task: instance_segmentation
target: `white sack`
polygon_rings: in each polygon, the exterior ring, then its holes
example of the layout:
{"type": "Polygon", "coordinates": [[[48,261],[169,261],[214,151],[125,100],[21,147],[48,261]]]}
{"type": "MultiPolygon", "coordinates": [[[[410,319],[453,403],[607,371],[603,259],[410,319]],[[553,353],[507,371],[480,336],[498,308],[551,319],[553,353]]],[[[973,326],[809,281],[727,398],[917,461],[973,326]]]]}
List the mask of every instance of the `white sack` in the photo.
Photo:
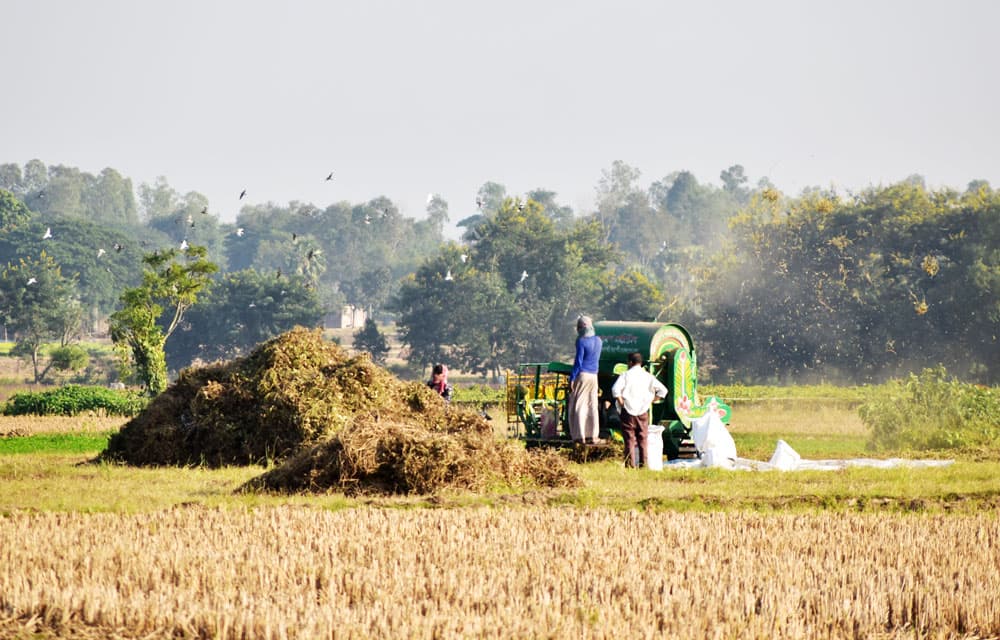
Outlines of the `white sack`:
{"type": "Polygon", "coordinates": [[[735,442],[716,412],[708,411],[705,415],[692,421],[692,427],[691,436],[697,449],[701,453],[703,466],[716,466],[728,468],[733,468],[737,458],[735,442]]]}
{"type": "Polygon", "coordinates": [[[776,448],[770,460],[769,464],[775,468],[784,471],[794,470],[798,467],[801,461],[800,455],[783,440],[778,439],[776,448]]]}

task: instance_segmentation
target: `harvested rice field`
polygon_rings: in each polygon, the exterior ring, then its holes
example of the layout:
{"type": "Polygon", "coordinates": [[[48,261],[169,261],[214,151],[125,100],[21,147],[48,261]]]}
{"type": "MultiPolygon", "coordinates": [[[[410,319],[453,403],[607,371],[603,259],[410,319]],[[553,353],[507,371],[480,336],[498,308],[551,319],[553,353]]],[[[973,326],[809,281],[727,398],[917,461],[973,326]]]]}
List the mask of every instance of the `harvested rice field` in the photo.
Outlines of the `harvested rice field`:
{"type": "Polygon", "coordinates": [[[839,514],[767,515],[744,513],[655,513],[631,511],[520,508],[405,511],[365,508],[332,512],[305,507],[229,510],[194,507],[138,515],[17,513],[0,520],[0,635],[6,637],[233,638],[568,638],[878,637],[997,637],[1000,631],[1000,524],[995,516],[949,516],[839,514]]]}

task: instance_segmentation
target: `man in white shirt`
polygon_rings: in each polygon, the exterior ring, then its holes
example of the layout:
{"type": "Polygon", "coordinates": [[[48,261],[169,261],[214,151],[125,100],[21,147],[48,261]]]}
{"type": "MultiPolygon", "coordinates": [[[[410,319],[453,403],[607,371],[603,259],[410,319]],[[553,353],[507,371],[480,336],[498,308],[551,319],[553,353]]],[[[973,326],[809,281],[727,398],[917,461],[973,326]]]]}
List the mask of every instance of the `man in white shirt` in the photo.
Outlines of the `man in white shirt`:
{"type": "Polygon", "coordinates": [[[637,467],[646,465],[646,443],[648,435],[649,413],[654,397],[665,398],[668,392],[667,388],[654,376],[642,367],[643,358],[640,352],[629,353],[628,359],[629,369],[618,377],[612,387],[612,394],[619,406],[628,466],[637,467]]]}

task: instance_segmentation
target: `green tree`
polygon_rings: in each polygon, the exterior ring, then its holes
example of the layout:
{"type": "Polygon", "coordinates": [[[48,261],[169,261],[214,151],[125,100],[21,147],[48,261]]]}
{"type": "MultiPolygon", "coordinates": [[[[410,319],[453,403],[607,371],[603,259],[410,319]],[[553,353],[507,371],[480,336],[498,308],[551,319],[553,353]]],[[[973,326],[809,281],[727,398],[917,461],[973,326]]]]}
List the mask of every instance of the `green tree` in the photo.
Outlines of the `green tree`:
{"type": "Polygon", "coordinates": [[[153,184],[143,183],[139,185],[139,200],[141,213],[145,220],[152,220],[158,218],[168,217],[179,208],[180,195],[171,187],[164,176],[158,176],[153,184]]]}
{"type": "Polygon", "coordinates": [[[601,306],[604,312],[604,318],[608,320],[639,321],[651,321],[656,320],[664,305],[664,294],[644,274],[637,270],[631,269],[611,281],[605,292],[601,306]]]}
{"type": "Polygon", "coordinates": [[[0,189],[0,231],[8,231],[16,227],[30,218],[31,214],[25,205],[10,191],[4,189],[0,189]]]}
{"type": "Polygon", "coordinates": [[[567,228],[573,223],[574,215],[572,208],[568,206],[558,204],[556,200],[557,193],[555,192],[539,188],[527,193],[527,199],[536,202],[542,206],[544,214],[551,219],[556,226],[560,228],[567,228]]]}
{"type": "Polygon", "coordinates": [[[8,191],[18,197],[22,197],[24,194],[23,175],[20,166],[14,163],[0,164],[0,190],[8,191]]]}
{"type": "Polygon", "coordinates": [[[81,197],[85,215],[89,220],[109,224],[134,226],[138,224],[137,208],[131,180],[124,177],[112,168],[105,168],[97,178],[89,176],[81,197]]]}
{"type": "Polygon", "coordinates": [[[63,347],[76,338],[80,319],[80,306],[74,295],[72,280],[64,277],[58,264],[43,251],[38,258],[23,258],[15,265],[8,264],[0,276],[0,307],[7,330],[14,332],[17,353],[29,359],[33,368],[34,379],[36,383],[43,381],[52,364],[40,370],[40,349],[44,343],[58,341],[63,347]]]}
{"type": "Polygon", "coordinates": [[[723,183],[723,190],[734,198],[737,204],[744,205],[749,202],[750,191],[746,186],[748,179],[744,173],[744,169],[742,165],[736,164],[722,171],[720,177],[723,183]]]}
{"type": "Polygon", "coordinates": [[[230,359],[247,353],[260,343],[298,326],[316,327],[321,323],[323,313],[316,292],[302,276],[278,276],[274,274],[264,274],[251,269],[227,273],[207,287],[196,303],[188,310],[166,349],[168,368],[174,371],[189,365],[196,359],[207,361],[230,359]]]}
{"type": "Polygon", "coordinates": [[[143,259],[145,267],[142,285],[126,290],[120,299],[124,307],[110,317],[111,336],[127,363],[134,365],[135,376],[151,396],[161,392],[167,387],[167,371],[164,344],[181,322],[186,311],[196,302],[199,292],[208,284],[211,274],[217,271],[217,266],[206,259],[207,248],[200,246],[191,246],[184,253],[174,249],[146,254],[143,259]]]}
{"type": "Polygon", "coordinates": [[[579,221],[566,230],[557,228],[538,202],[503,201],[496,212],[477,226],[478,241],[468,245],[449,244],[419,267],[413,275],[405,279],[391,305],[399,314],[397,325],[411,363],[423,366],[436,362],[452,364],[466,370],[493,376],[523,360],[556,358],[572,353],[572,321],[579,312],[600,309],[603,276],[620,255],[604,241],[601,226],[595,221],[579,221]]]}
{"type": "Polygon", "coordinates": [[[380,331],[371,317],[367,318],[363,327],[354,333],[353,337],[355,350],[359,351],[368,352],[371,356],[373,361],[381,365],[385,365],[387,356],[390,349],[386,338],[380,331]]]}
{"type": "MultiPolygon", "coordinates": [[[[128,286],[134,286],[139,282],[141,245],[132,234],[83,219],[73,220],[52,216],[44,224],[37,217],[0,235],[0,262],[15,262],[21,258],[45,252],[59,264],[63,272],[74,279],[77,296],[94,325],[112,312],[123,289],[128,286]],[[51,237],[45,238],[46,230],[51,237]]],[[[146,233],[144,237],[152,239],[155,234],[146,233]]]]}

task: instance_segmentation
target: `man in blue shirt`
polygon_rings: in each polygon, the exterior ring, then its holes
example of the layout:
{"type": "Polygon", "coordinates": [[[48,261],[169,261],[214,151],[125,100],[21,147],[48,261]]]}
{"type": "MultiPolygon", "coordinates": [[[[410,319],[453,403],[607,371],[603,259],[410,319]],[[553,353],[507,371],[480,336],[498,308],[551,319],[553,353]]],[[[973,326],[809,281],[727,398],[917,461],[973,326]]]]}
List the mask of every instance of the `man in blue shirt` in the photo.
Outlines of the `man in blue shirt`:
{"type": "Polygon", "coordinates": [[[574,442],[592,444],[603,442],[599,438],[598,368],[603,341],[594,333],[593,321],[590,317],[582,315],[577,320],[577,327],[576,351],[573,365],[570,375],[570,393],[568,404],[570,434],[574,442]]]}

